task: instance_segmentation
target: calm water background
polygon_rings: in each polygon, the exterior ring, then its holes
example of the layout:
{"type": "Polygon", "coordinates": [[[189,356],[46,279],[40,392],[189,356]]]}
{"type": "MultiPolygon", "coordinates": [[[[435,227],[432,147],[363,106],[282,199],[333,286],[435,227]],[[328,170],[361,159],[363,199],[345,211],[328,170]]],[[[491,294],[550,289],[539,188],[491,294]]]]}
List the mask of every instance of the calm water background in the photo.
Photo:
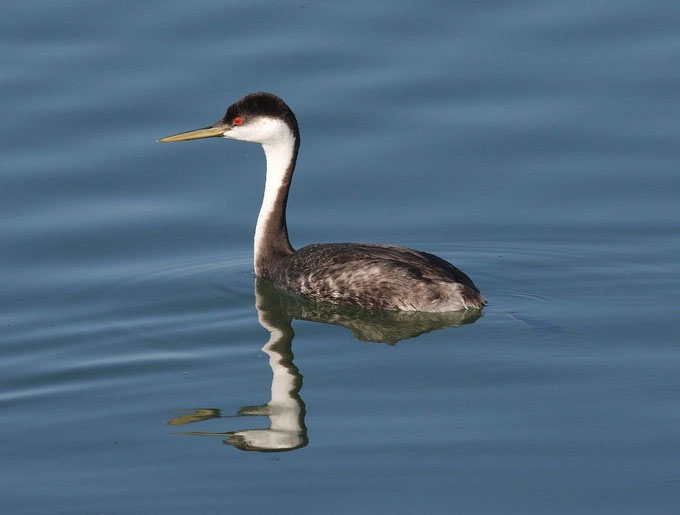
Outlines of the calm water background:
{"type": "Polygon", "coordinates": [[[680,209],[680,96],[680,5],[677,1],[471,2],[368,2],[310,2],[4,2],[0,26],[1,160],[0,169],[0,508],[3,513],[598,513],[674,513],[680,502],[680,209]],[[273,374],[262,348],[270,335],[258,322],[251,267],[252,235],[263,186],[263,154],[257,145],[213,140],[161,146],[156,138],[215,122],[231,102],[257,89],[278,93],[294,108],[302,129],[302,149],[289,206],[289,227],[294,246],[320,241],[374,241],[405,245],[440,254],[465,269],[491,302],[476,324],[434,331],[392,345],[360,342],[345,327],[295,320],[294,363],[302,377],[307,445],[285,453],[245,452],[224,443],[226,436],[198,437],[177,432],[219,433],[270,426],[267,416],[235,416],[242,407],[268,403],[273,374]]]}

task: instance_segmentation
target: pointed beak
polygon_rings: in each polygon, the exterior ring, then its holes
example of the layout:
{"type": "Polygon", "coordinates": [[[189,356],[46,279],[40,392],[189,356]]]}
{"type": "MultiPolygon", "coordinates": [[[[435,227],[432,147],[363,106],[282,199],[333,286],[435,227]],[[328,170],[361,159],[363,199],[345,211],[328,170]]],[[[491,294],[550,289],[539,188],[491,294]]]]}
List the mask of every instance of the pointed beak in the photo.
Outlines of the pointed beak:
{"type": "Polygon", "coordinates": [[[172,135],[158,140],[158,142],[172,142],[206,138],[217,137],[222,137],[224,133],[230,130],[230,127],[221,123],[212,126],[172,135]]]}

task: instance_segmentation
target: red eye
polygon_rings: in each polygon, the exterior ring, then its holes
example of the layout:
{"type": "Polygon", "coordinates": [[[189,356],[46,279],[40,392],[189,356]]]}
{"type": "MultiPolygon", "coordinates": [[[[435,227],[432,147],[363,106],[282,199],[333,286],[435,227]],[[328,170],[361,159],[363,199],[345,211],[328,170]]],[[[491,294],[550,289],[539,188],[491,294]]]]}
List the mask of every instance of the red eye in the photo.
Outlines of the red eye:
{"type": "Polygon", "coordinates": [[[244,120],[243,119],[242,117],[235,117],[232,122],[232,125],[236,126],[241,125],[242,125],[244,120]]]}

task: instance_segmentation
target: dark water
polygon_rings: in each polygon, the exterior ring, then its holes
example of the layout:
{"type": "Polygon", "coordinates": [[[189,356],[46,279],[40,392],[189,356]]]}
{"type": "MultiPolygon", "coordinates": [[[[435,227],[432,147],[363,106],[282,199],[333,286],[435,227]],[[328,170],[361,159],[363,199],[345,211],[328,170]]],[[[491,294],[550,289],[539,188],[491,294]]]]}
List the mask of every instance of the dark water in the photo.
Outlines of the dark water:
{"type": "Polygon", "coordinates": [[[680,6],[677,2],[579,1],[457,3],[313,2],[73,2],[5,2],[0,23],[0,89],[2,100],[0,187],[0,450],[0,507],[3,513],[675,513],[680,499],[680,287],[679,146],[680,6]],[[213,140],[170,145],[155,144],[158,137],[216,122],[228,104],[257,89],[273,91],[288,101],[299,118],[304,138],[288,215],[294,246],[319,241],[373,241],[406,245],[439,254],[467,271],[490,301],[480,320],[426,320],[319,311],[256,286],[251,269],[252,234],[263,186],[263,155],[257,145],[213,140]]]}

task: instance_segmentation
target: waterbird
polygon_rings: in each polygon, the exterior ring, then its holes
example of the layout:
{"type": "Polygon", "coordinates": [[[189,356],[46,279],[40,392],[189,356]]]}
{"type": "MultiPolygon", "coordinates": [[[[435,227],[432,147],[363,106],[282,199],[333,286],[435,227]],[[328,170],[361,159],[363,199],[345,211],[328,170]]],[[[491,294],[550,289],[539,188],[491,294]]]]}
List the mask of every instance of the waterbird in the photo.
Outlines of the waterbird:
{"type": "Polygon", "coordinates": [[[287,200],[300,146],[300,134],[297,120],[293,112],[283,100],[270,93],[260,92],[247,95],[230,106],[221,120],[210,126],[161,138],[159,142],[171,142],[216,137],[259,143],[264,150],[266,161],[265,191],[256,226],[254,240],[254,269],[256,276],[266,279],[283,291],[315,301],[344,305],[355,305],[368,310],[389,310],[439,312],[481,309],[486,302],[479,290],[466,274],[442,258],[429,253],[391,245],[355,243],[317,243],[295,250],[290,244],[286,221],[287,200]]]}

